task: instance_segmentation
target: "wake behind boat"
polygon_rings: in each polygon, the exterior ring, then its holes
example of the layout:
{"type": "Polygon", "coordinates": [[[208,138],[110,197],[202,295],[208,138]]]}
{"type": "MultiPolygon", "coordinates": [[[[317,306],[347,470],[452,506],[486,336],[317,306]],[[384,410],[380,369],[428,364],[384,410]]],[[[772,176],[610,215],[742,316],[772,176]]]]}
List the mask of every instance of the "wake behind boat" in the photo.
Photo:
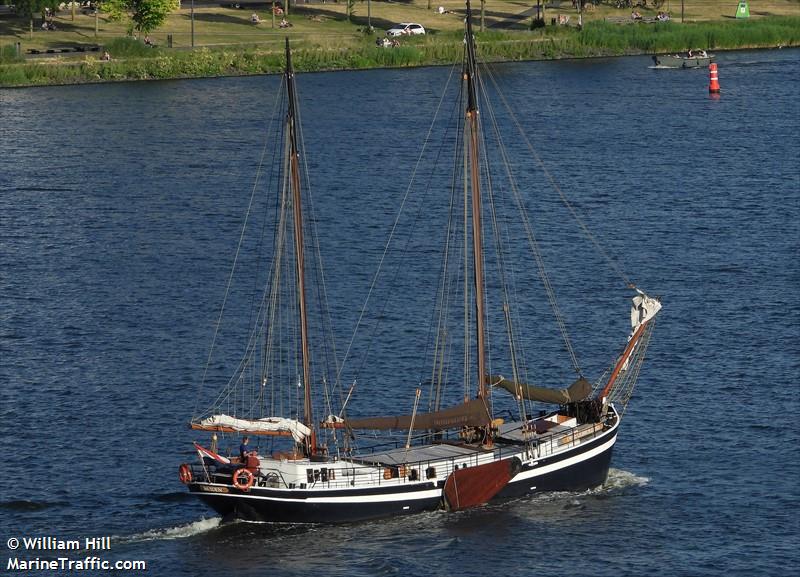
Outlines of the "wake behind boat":
{"type": "MultiPolygon", "coordinates": [[[[180,465],[179,476],[192,492],[224,517],[287,523],[337,523],[439,509],[462,510],[497,499],[548,491],[583,490],[605,483],[620,423],[642,365],[660,303],[639,291],[634,295],[628,344],[594,386],[582,374],[522,199],[512,179],[506,192],[512,208],[503,214],[495,204],[501,195],[486,156],[487,145],[478,109],[487,92],[478,73],[470,7],[468,1],[459,102],[461,123],[452,142],[455,158],[463,160],[448,191],[450,218],[444,236],[437,302],[431,315],[432,337],[428,365],[428,400],[422,405],[422,385],[414,390],[411,414],[352,418],[347,407],[358,395],[355,376],[348,391],[341,384],[350,359],[339,362],[331,336],[312,337],[331,331],[324,290],[309,290],[309,280],[322,281],[321,263],[308,262],[319,255],[313,221],[304,210],[310,189],[304,171],[297,91],[287,39],[285,84],[287,106],[283,129],[274,231],[274,254],[253,329],[239,367],[209,408],[192,418],[192,429],[213,433],[210,447],[195,442],[199,463],[180,465]],[[567,388],[555,389],[525,383],[542,379],[525,355],[528,305],[524,300],[528,282],[516,286],[510,260],[520,244],[529,246],[535,265],[522,268],[539,273],[577,379],[567,388]],[[223,456],[217,448],[217,434],[246,435],[269,440],[253,452],[244,441],[237,456],[223,456]],[[504,235],[498,227],[513,215],[519,219],[523,236],[504,235]],[[341,400],[338,412],[332,409],[336,398],[341,400]],[[495,265],[487,280],[484,268],[495,265]],[[501,413],[503,403],[516,408],[501,413]],[[492,244],[494,251],[484,251],[484,244],[492,244]]],[[[386,383],[398,380],[394,374],[384,376],[386,383]]]]}

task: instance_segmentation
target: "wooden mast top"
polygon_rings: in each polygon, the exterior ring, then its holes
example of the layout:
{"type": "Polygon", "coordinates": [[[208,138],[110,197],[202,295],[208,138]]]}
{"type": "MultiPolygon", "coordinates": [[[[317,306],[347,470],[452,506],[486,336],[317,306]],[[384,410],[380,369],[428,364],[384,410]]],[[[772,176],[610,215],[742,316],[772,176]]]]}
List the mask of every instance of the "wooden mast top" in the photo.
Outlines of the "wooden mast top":
{"type": "Polygon", "coordinates": [[[467,0],[466,33],[466,58],[464,66],[463,77],[467,85],[467,98],[466,119],[471,181],[471,206],[473,245],[473,261],[476,309],[477,354],[478,376],[478,397],[484,399],[488,398],[485,379],[488,373],[486,367],[485,320],[485,306],[483,268],[483,246],[481,216],[481,206],[479,140],[479,130],[476,87],[477,73],[470,1],[467,0]]]}
{"type": "Polygon", "coordinates": [[[287,36],[285,45],[286,57],[286,69],[285,73],[288,96],[288,106],[286,122],[289,145],[289,159],[290,181],[293,202],[295,250],[302,350],[304,400],[304,424],[310,428],[312,432],[306,440],[306,449],[309,456],[313,455],[317,452],[316,441],[316,436],[314,432],[311,398],[311,380],[305,286],[304,241],[298,143],[297,145],[296,93],[289,40],[287,36]]]}

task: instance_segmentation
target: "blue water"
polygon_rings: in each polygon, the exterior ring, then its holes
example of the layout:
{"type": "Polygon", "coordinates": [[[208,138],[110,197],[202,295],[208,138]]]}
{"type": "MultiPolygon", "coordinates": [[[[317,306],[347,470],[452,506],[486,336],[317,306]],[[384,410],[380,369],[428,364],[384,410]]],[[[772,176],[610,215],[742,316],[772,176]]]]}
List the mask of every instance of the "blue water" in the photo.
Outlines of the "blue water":
{"type": "MultiPolygon", "coordinates": [[[[13,537],[47,535],[64,539],[111,535],[114,541],[106,559],[143,559],[152,575],[534,575],[778,575],[800,565],[798,380],[800,373],[800,121],[798,110],[800,50],[724,53],[718,58],[722,96],[709,98],[707,71],[650,70],[647,57],[498,65],[493,71],[554,178],[587,216],[591,228],[632,279],[665,302],[641,378],[622,426],[607,487],[586,493],[547,495],[455,514],[436,513],[342,527],[276,527],[240,523],[223,527],[201,503],[187,497],[177,478],[177,464],[190,458],[193,434],[188,427],[253,180],[279,78],[260,77],[0,91],[0,448],[5,460],[0,472],[0,545],[13,537]]],[[[449,68],[303,75],[299,78],[305,134],[331,302],[346,343],[449,68]]],[[[624,341],[627,305],[620,300],[618,324],[584,327],[590,343],[575,338],[595,378],[601,348],[606,362],[624,341]]],[[[553,279],[561,296],[595,298],[600,279],[587,252],[563,263],[553,279]]],[[[415,382],[400,388],[366,380],[367,392],[382,408],[408,404],[415,382]]],[[[568,304],[568,321],[583,327],[568,304]]]]}

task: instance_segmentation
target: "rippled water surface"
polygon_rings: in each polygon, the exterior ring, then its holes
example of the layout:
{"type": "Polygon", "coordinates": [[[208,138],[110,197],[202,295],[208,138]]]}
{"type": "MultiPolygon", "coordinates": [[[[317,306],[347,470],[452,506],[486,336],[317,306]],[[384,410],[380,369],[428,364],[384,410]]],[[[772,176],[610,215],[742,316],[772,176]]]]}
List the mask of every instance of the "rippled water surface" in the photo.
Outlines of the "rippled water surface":
{"type": "MultiPolygon", "coordinates": [[[[261,150],[263,131],[280,81],[267,77],[47,88],[0,91],[0,447],[5,461],[0,473],[0,537],[47,535],[62,538],[113,535],[111,559],[145,559],[153,575],[703,575],[776,575],[798,566],[799,438],[797,386],[800,375],[800,115],[798,111],[800,51],[783,50],[720,54],[721,99],[709,98],[706,71],[650,70],[647,58],[500,65],[492,70],[548,168],[630,276],[665,302],[638,388],[623,422],[607,487],[585,493],[544,495],[455,514],[438,513],[337,527],[223,524],[179,485],[175,466],[189,457],[193,434],[187,428],[261,150]]],[[[329,262],[329,287],[344,335],[351,329],[449,68],[306,75],[299,78],[308,161],[317,195],[320,239],[329,262]]],[[[599,347],[606,361],[624,337],[627,305],[621,300],[617,325],[594,327],[604,340],[577,345],[594,371],[599,347]]],[[[567,260],[558,290],[571,301],[597,284],[593,270],[581,255],[567,260]]],[[[380,410],[408,401],[413,381],[402,390],[374,385],[375,403],[380,410]]]]}

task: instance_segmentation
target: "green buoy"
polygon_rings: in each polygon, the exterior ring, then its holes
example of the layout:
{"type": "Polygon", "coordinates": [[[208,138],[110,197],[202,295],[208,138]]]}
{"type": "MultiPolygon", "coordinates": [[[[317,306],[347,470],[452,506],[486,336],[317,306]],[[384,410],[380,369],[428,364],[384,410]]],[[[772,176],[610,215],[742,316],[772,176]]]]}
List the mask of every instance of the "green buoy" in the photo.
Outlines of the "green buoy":
{"type": "Polygon", "coordinates": [[[750,16],[749,8],[749,4],[747,0],[740,0],[737,7],[736,16],[737,19],[742,19],[749,18],[750,16]]]}

